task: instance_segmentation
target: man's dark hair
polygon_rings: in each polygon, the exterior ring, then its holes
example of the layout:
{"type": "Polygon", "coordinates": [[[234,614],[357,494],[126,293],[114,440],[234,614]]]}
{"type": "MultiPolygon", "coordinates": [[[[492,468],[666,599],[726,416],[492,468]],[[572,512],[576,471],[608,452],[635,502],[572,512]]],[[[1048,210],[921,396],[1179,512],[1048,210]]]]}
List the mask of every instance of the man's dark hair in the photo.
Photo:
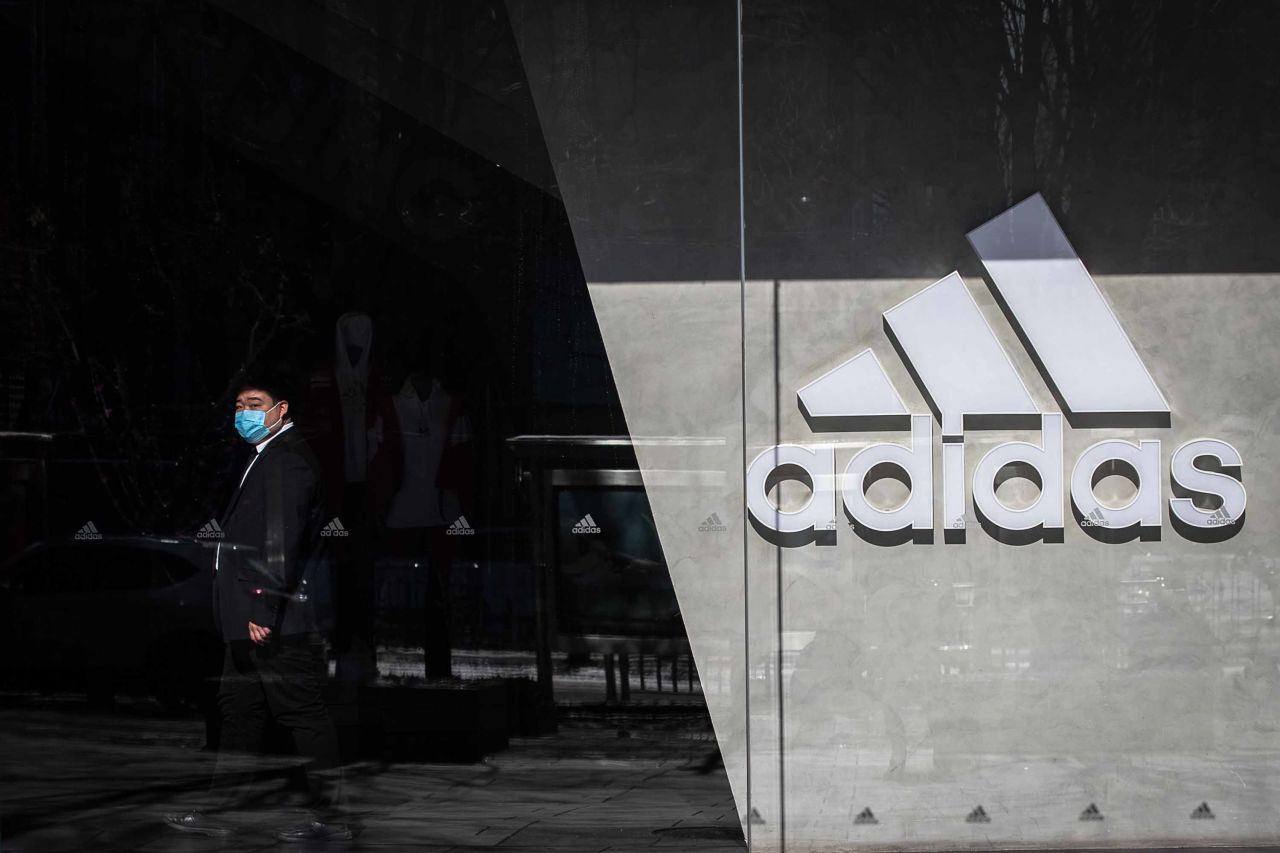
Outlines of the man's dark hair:
{"type": "Polygon", "coordinates": [[[284,416],[286,420],[292,420],[292,416],[295,405],[293,394],[293,385],[287,376],[278,372],[262,372],[245,375],[238,384],[236,392],[237,396],[247,390],[257,390],[266,392],[274,402],[288,401],[290,412],[284,416]]]}

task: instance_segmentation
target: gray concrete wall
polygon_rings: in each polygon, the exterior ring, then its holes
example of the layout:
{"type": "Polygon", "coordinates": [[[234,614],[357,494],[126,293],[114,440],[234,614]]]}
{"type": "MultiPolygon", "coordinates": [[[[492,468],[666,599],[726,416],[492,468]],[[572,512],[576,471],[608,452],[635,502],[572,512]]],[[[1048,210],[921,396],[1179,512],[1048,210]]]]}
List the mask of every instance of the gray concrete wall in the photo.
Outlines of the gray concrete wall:
{"type": "MultiPolygon", "coordinates": [[[[742,772],[749,737],[752,803],[767,821],[752,828],[760,850],[785,841],[787,849],[1024,845],[1207,844],[1275,839],[1280,752],[1274,743],[1280,634],[1276,627],[1277,484],[1274,421],[1280,388],[1271,368],[1280,355],[1268,332],[1280,315],[1280,277],[1268,276],[1103,277],[1101,287],[1174,409],[1170,429],[1066,430],[1066,467],[1087,445],[1104,438],[1161,440],[1164,466],[1182,441],[1205,435],[1229,441],[1242,453],[1249,506],[1247,525],[1229,541],[1207,544],[1184,539],[1165,519],[1160,540],[1104,545],[1069,519],[1064,542],[1008,546],[975,526],[961,545],[941,541],[925,544],[875,545],[842,524],[835,545],[776,548],[751,529],[742,564],[739,391],[732,378],[738,357],[736,284],[593,285],[592,297],[634,435],[697,435],[724,440],[713,449],[641,453],[641,464],[658,483],[673,470],[717,471],[729,478],[700,489],[650,488],[650,497],[704,680],[730,689],[711,698],[723,708],[716,728],[731,771],[742,772]],[[730,528],[721,535],[698,533],[699,523],[717,506],[730,528]],[[734,657],[745,607],[749,622],[748,673],[734,657]],[[989,824],[965,823],[978,804],[993,818],[989,824]],[[1192,810],[1206,800],[1217,819],[1191,819],[1192,810]],[[854,823],[863,808],[872,808],[879,824],[854,823]],[[1106,820],[1078,819],[1092,802],[1106,820]]],[[[869,441],[906,441],[905,433],[813,434],[796,406],[794,390],[865,346],[872,346],[913,413],[929,410],[880,328],[880,313],[930,282],[923,280],[749,282],[747,290],[747,459],[776,441],[837,444],[837,470],[869,441]]],[[[1053,399],[985,288],[969,287],[1042,409],[1056,411],[1053,399]]],[[[985,449],[1008,440],[1040,441],[1036,431],[967,434],[967,475],[985,449]]]]}

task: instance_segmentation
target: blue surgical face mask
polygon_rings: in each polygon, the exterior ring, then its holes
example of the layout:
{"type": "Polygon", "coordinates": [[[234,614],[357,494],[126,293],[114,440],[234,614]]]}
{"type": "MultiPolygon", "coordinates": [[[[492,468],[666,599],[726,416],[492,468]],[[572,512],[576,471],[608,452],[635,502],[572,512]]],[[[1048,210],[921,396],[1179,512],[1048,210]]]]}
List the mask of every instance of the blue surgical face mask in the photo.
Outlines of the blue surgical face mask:
{"type": "Polygon", "coordinates": [[[234,422],[235,428],[244,440],[256,444],[270,434],[272,430],[265,425],[266,414],[275,409],[280,403],[267,410],[241,410],[236,412],[234,422]]]}

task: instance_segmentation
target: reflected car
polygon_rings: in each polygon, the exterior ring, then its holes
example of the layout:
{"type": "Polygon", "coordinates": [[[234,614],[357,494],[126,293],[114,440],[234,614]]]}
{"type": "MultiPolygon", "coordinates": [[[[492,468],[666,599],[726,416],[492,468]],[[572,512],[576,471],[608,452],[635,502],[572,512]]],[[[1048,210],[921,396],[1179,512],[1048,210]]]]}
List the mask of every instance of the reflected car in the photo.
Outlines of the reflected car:
{"type": "Polygon", "coordinates": [[[167,712],[211,707],[221,663],[221,646],[212,617],[212,571],[215,543],[201,540],[143,537],[108,537],[100,539],[51,541],[35,544],[0,568],[0,681],[9,687],[86,691],[91,701],[109,703],[117,693],[151,693],[167,712]]]}

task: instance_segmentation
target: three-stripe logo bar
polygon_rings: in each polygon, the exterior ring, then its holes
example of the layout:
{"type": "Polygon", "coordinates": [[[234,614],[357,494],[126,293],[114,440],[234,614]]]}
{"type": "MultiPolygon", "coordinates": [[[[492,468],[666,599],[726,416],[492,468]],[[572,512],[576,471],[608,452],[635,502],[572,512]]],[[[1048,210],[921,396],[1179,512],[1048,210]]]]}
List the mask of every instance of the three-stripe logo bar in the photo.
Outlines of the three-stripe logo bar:
{"type": "Polygon", "coordinates": [[[586,513],[571,529],[571,533],[576,535],[597,534],[603,532],[590,513],[586,513]]]}
{"type": "Polygon", "coordinates": [[[224,538],[224,532],[220,526],[216,519],[211,519],[202,526],[196,534],[196,538],[201,539],[219,539],[224,538]]]}
{"type": "Polygon", "coordinates": [[[717,512],[712,512],[698,527],[698,531],[702,533],[721,532],[727,531],[728,529],[717,512]]]}
{"type": "MultiPolygon", "coordinates": [[[[1079,258],[1039,193],[967,234],[990,277],[994,295],[1072,427],[1169,426],[1170,407],[1097,285],[1079,258]]],[[[940,424],[944,442],[958,441],[966,429],[1035,428],[1041,412],[959,274],[955,271],[883,313],[884,331],[940,424]]],[[[800,389],[798,405],[814,430],[903,429],[910,414],[872,350],[867,349],[800,389]]]]}
{"type": "Polygon", "coordinates": [[[475,531],[471,526],[464,515],[459,517],[446,528],[445,535],[456,536],[471,536],[475,535],[475,531]]]}
{"type": "Polygon", "coordinates": [[[343,525],[340,518],[335,517],[328,522],[322,529],[320,533],[321,537],[339,537],[344,538],[349,536],[349,532],[343,525]]]}
{"type": "Polygon", "coordinates": [[[101,540],[103,537],[94,523],[91,519],[83,525],[74,535],[74,540],[101,540]]]}

